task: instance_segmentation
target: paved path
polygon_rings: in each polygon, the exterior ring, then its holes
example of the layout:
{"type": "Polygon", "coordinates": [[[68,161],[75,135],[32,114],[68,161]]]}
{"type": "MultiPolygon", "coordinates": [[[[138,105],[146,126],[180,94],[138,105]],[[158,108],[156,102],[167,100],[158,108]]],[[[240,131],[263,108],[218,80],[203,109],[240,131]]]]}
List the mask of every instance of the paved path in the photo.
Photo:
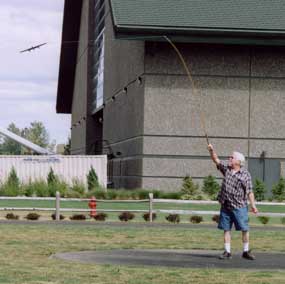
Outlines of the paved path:
{"type": "Polygon", "coordinates": [[[123,265],[133,265],[138,266],[142,265],[147,266],[157,266],[193,268],[219,268],[226,269],[230,268],[243,269],[266,270],[273,270],[278,269],[285,270],[285,254],[255,253],[256,260],[252,261],[241,258],[241,254],[234,254],[232,260],[219,260],[218,258],[220,251],[186,250],[129,250],[124,250],[92,251],[87,251],[64,253],[58,253],[52,257],[70,261],[89,263],[123,265]]]}

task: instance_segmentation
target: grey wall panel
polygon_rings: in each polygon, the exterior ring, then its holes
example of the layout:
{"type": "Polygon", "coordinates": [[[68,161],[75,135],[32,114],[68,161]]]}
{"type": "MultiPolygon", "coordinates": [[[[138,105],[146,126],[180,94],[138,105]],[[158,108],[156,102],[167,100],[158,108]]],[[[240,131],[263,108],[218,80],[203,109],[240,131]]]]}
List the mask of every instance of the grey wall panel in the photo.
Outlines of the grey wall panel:
{"type": "Polygon", "coordinates": [[[199,96],[195,95],[187,77],[175,76],[152,76],[148,75],[146,78],[144,129],[145,134],[178,135],[203,135],[202,123],[203,117],[205,118],[207,131],[209,135],[218,136],[247,137],[248,133],[248,118],[249,86],[249,80],[245,79],[196,77],[195,81],[200,94],[199,96]],[[201,108],[199,108],[199,103],[201,99],[201,108]]]}
{"type": "Polygon", "coordinates": [[[253,48],[252,67],[252,76],[267,77],[285,77],[285,48],[267,47],[258,47],[254,49],[253,48]]]}
{"type": "MultiPolygon", "coordinates": [[[[185,155],[196,156],[209,156],[209,153],[207,149],[206,138],[178,137],[151,137],[145,136],[143,142],[144,140],[144,148],[143,153],[150,155],[174,155],[181,156],[185,155]]],[[[234,151],[238,151],[247,154],[248,145],[247,144],[247,140],[235,139],[223,139],[211,138],[210,142],[214,147],[216,152],[221,156],[228,156],[234,151]]]]}
{"type": "Polygon", "coordinates": [[[251,137],[274,138],[284,138],[285,128],[285,84],[285,80],[252,79],[251,102],[251,137]]]}
{"type": "Polygon", "coordinates": [[[256,140],[252,139],[250,143],[250,156],[253,157],[259,158],[261,155],[264,150],[266,158],[285,158],[285,141],[279,140],[256,140]]]}
{"type": "MultiPolygon", "coordinates": [[[[197,75],[201,74],[206,75],[235,76],[249,76],[249,49],[246,47],[232,47],[228,46],[226,47],[215,45],[211,46],[207,45],[202,46],[185,44],[176,44],[185,60],[187,65],[191,71],[192,74],[197,75]]],[[[180,60],[174,50],[169,43],[148,43],[146,47],[146,60],[145,58],[146,73],[165,74],[186,74],[180,60]]]]}
{"type": "Polygon", "coordinates": [[[104,98],[106,99],[111,97],[119,90],[124,88],[130,82],[135,79],[144,72],[144,41],[115,40],[113,30],[113,26],[110,14],[106,19],[105,38],[105,58],[104,75],[105,79],[104,88],[104,98]]]}
{"type": "Polygon", "coordinates": [[[166,158],[143,158],[143,176],[176,177],[184,177],[188,175],[192,177],[201,177],[211,175],[220,177],[221,176],[219,172],[214,164],[211,160],[195,159],[186,159],[172,158],[174,159],[166,158]]]}
{"type": "MultiPolygon", "coordinates": [[[[87,109],[87,80],[88,52],[83,53],[88,43],[89,16],[89,1],[83,1],[83,5],[82,9],[80,31],[78,52],[77,53],[77,59],[78,63],[76,67],[75,80],[72,107],[72,120],[71,124],[77,123],[82,117],[86,117],[87,109]]],[[[72,135],[71,150],[73,154],[81,154],[85,153],[86,141],[86,123],[81,124],[76,126],[77,127],[72,126],[72,135]]]]}

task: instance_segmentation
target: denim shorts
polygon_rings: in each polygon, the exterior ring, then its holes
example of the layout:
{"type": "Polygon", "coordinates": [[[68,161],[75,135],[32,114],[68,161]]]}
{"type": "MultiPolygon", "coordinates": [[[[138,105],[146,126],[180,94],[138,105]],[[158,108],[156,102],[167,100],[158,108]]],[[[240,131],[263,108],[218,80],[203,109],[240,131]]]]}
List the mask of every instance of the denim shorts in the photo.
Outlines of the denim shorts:
{"type": "Polygon", "coordinates": [[[236,231],[247,231],[249,230],[248,221],[249,221],[248,214],[248,208],[247,206],[245,207],[231,210],[227,210],[222,208],[220,212],[220,218],[218,226],[218,228],[225,231],[230,231],[232,228],[232,226],[234,223],[236,231]]]}

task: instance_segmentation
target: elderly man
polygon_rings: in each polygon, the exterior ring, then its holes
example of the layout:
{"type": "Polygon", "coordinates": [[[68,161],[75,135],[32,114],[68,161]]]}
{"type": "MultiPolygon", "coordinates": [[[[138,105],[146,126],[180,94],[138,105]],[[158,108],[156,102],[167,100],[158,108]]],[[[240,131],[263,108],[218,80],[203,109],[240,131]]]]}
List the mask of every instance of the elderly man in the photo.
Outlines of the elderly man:
{"type": "Polygon", "coordinates": [[[258,211],[255,205],[254,195],[252,189],[252,185],[250,173],[244,168],[245,159],[242,153],[234,152],[229,158],[228,163],[220,161],[211,144],[207,146],[213,161],[224,177],[220,191],[218,196],[218,200],[221,204],[220,217],[218,228],[224,231],[224,252],[220,257],[220,259],[232,259],[231,250],[231,228],[234,223],[236,231],[242,231],[243,251],[242,257],[249,260],[253,260],[256,258],[249,252],[249,237],[248,214],[248,209],[247,202],[249,198],[252,212],[256,214],[258,211]]]}

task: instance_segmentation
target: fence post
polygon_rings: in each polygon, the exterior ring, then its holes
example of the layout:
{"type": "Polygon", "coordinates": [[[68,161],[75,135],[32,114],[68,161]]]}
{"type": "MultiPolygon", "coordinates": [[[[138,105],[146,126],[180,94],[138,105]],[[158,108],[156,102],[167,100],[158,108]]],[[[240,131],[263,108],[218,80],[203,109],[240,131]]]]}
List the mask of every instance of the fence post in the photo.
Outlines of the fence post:
{"type": "Polygon", "coordinates": [[[153,222],[153,193],[149,193],[149,221],[152,222],[153,222]]]}
{"type": "Polygon", "coordinates": [[[56,195],[56,221],[59,221],[60,219],[60,194],[57,190],[56,195]]]}

